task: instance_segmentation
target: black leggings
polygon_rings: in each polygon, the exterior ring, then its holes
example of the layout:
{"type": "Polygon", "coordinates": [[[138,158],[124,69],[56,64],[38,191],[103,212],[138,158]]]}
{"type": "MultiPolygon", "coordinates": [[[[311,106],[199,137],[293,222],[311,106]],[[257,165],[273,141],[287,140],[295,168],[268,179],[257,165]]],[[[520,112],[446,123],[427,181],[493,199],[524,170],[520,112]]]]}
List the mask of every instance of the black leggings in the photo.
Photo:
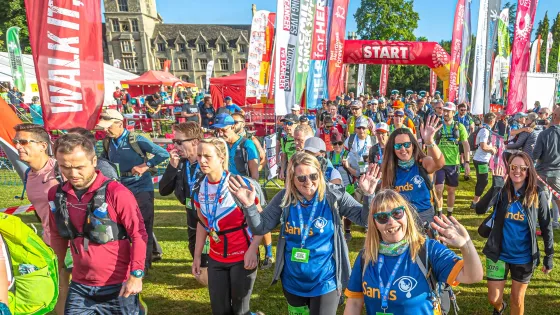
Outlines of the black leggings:
{"type": "Polygon", "coordinates": [[[284,295],[286,299],[288,304],[294,307],[309,306],[309,315],[335,315],[339,304],[339,298],[337,289],[331,292],[320,296],[314,297],[303,297],[292,294],[283,289],[284,295]]]}
{"type": "Polygon", "coordinates": [[[257,274],[257,268],[250,270],[245,270],[243,261],[235,263],[222,263],[209,258],[208,261],[208,286],[210,298],[210,302],[213,315],[250,315],[250,300],[253,287],[257,274]]]}
{"type": "Polygon", "coordinates": [[[483,162],[479,162],[475,160],[473,160],[477,178],[477,180],[475,188],[475,196],[478,197],[482,196],[483,193],[488,183],[488,176],[489,169],[486,174],[481,174],[479,171],[479,166],[484,165],[488,168],[488,163],[483,162]]]}

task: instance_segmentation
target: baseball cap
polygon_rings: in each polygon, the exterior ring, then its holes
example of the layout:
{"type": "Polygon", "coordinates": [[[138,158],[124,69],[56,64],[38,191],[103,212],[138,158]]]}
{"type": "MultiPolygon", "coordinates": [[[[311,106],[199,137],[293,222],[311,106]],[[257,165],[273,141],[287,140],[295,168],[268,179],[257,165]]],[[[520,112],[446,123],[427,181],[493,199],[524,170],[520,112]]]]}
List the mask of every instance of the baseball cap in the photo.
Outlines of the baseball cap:
{"type": "Polygon", "coordinates": [[[450,102],[446,102],[443,107],[443,110],[456,111],[456,105],[454,103],[450,102]]]}
{"type": "Polygon", "coordinates": [[[421,97],[424,97],[426,95],[426,91],[423,91],[423,90],[418,93],[421,97]]]}
{"type": "Polygon", "coordinates": [[[350,105],[351,109],[353,107],[357,107],[361,108],[362,107],[362,103],[359,101],[353,101],[350,105]]]}
{"type": "Polygon", "coordinates": [[[227,101],[229,100],[231,100],[233,99],[229,96],[227,96],[223,99],[227,101]]]}
{"type": "Polygon", "coordinates": [[[373,104],[377,104],[380,102],[376,99],[374,99],[370,101],[372,105],[373,104]]]}
{"type": "Polygon", "coordinates": [[[312,137],[308,139],[307,139],[304,144],[304,150],[310,152],[315,153],[322,152],[320,151],[326,152],[326,147],[325,142],[320,138],[316,137],[312,137]]]}
{"type": "Polygon", "coordinates": [[[286,114],[281,120],[281,122],[294,122],[294,123],[299,121],[299,117],[297,115],[293,114],[286,114]]]}
{"type": "Polygon", "coordinates": [[[401,109],[405,107],[404,103],[402,101],[398,100],[397,100],[393,102],[393,108],[396,109],[401,109]]]}
{"type": "Polygon", "coordinates": [[[368,120],[363,117],[361,117],[357,120],[356,121],[355,126],[356,128],[361,127],[366,127],[367,129],[368,125],[368,120]]]}
{"type": "Polygon", "coordinates": [[[389,130],[389,128],[387,124],[382,122],[383,123],[378,123],[376,126],[376,131],[379,131],[387,133],[389,130]]]}
{"type": "Polygon", "coordinates": [[[514,115],[514,119],[517,120],[521,118],[527,117],[529,115],[523,112],[518,112],[520,113],[517,113],[514,115]]]}
{"type": "Polygon", "coordinates": [[[307,116],[303,115],[299,117],[299,122],[305,122],[309,121],[309,118],[307,116]]]}
{"type": "Polygon", "coordinates": [[[399,91],[397,90],[392,90],[391,93],[393,95],[399,94],[399,91]]]}
{"type": "Polygon", "coordinates": [[[386,101],[384,97],[380,97],[379,100],[379,102],[384,103],[386,101]]]}
{"type": "Polygon", "coordinates": [[[108,109],[102,113],[100,116],[100,120],[96,125],[104,129],[110,127],[114,122],[119,121],[124,121],[124,118],[122,114],[118,111],[114,109],[108,109]]]}
{"type": "Polygon", "coordinates": [[[235,121],[232,116],[226,113],[221,113],[216,116],[214,124],[211,127],[211,129],[222,128],[229,126],[235,125],[235,121]]]}
{"type": "Polygon", "coordinates": [[[413,93],[413,91],[411,90],[406,90],[405,94],[408,95],[414,94],[413,93]]]}
{"type": "Polygon", "coordinates": [[[293,105],[291,109],[292,111],[295,110],[301,110],[301,107],[299,105],[295,104],[296,105],[293,105]]]}
{"type": "Polygon", "coordinates": [[[352,99],[350,97],[346,95],[344,98],[344,101],[349,101],[352,99]]]}
{"type": "Polygon", "coordinates": [[[403,110],[401,109],[395,109],[394,114],[394,116],[400,117],[404,117],[405,114],[403,110]]]}

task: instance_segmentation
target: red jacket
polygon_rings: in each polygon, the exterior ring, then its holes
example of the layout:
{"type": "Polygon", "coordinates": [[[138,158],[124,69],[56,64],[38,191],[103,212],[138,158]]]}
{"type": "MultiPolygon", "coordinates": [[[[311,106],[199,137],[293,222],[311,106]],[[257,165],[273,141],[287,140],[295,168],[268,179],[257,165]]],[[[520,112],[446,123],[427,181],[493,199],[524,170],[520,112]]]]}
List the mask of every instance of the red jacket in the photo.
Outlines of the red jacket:
{"type": "MultiPolygon", "coordinates": [[[[123,185],[115,181],[110,183],[107,187],[108,216],[115,222],[124,226],[130,239],[121,240],[104,244],[97,244],[89,242],[88,251],[84,250],[82,236],[73,240],[78,250],[78,254],[71,250],[73,259],[72,280],[78,283],[91,286],[101,286],[117,284],[125,282],[128,278],[131,270],[144,269],[148,236],[145,229],[144,222],[134,195],[123,185]]],[[[79,201],[70,183],[64,184],[63,189],[67,194],[67,201],[70,220],[81,234],[86,215],[85,209],[95,192],[107,179],[97,170],[97,177],[79,201]]],[[[51,231],[51,245],[59,259],[59,264],[63,264],[69,242],[59,235],[53,213],[51,211],[49,223],[51,231]]],[[[49,192],[49,201],[53,201],[58,186],[53,186],[49,192]]]]}

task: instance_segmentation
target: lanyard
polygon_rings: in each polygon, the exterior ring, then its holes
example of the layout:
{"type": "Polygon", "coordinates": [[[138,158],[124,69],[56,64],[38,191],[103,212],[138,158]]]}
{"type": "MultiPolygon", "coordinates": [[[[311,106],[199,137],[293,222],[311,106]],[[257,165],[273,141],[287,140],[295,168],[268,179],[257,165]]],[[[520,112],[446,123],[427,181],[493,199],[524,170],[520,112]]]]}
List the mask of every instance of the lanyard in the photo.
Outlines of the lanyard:
{"type": "Polygon", "coordinates": [[[383,155],[383,149],[380,144],[378,144],[379,150],[379,156],[378,160],[379,158],[379,163],[383,162],[382,161],[383,155]]]}
{"type": "Polygon", "coordinates": [[[379,284],[379,288],[381,295],[381,308],[385,311],[388,307],[388,298],[391,286],[392,283],[401,264],[404,258],[407,254],[405,253],[401,254],[393,270],[390,275],[388,281],[386,285],[384,285],[381,276],[381,272],[384,262],[384,255],[380,254],[378,260],[378,268],[379,284]]]}
{"type": "Polygon", "coordinates": [[[303,218],[301,206],[301,202],[298,201],[296,208],[297,208],[298,212],[299,222],[301,234],[301,248],[304,248],[305,244],[306,241],[309,236],[309,234],[312,222],[318,206],[320,202],[317,201],[317,196],[315,196],[312,201],[313,203],[312,209],[309,218],[307,226],[305,227],[303,222],[303,218]]]}
{"type": "Polygon", "coordinates": [[[198,174],[200,170],[200,167],[198,163],[196,163],[196,165],[192,179],[191,176],[191,165],[189,161],[186,161],[186,170],[187,182],[189,186],[189,188],[191,191],[196,180],[198,174]]]}
{"type": "Polygon", "coordinates": [[[465,119],[469,118],[465,115],[462,119],[460,116],[457,116],[459,122],[467,127],[467,125],[465,124],[467,120],[465,119]]]}
{"type": "Polygon", "coordinates": [[[364,152],[366,148],[367,142],[367,135],[365,140],[364,138],[363,146],[360,150],[359,143],[360,139],[357,139],[356,144],[357,149],[357,153],[359,156],[363,156],[365,152],[364,152]]]}
{"type": "Polygon", "coordinates": [[[208,227],[215,230],[219,230],[218,229],[213,227],[215,218],[216,218],[216,212],[218,207],[219,197],[220,196],[223,185],[228,174],[224,171],[216,192],[216,195],[212,205],[212,212],[210,212],[210,205],[208,194],[209,196],[208,189],[208,177],[206,177],[205,182],[205,190],[204,194],[205,198],[205,204],[207,215],[208,223],[208,227]]]}

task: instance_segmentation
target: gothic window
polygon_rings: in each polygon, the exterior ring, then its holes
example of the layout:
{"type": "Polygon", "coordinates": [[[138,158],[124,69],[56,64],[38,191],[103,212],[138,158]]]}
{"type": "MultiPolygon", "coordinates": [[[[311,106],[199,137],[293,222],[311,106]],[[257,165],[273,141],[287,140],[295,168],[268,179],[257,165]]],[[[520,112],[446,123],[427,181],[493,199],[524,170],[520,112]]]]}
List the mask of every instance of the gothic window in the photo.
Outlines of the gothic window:
{"type": "Polygon", "coordinates": [[[207,59],[199,59],[200,69],[201,70],[206,70],[207,68],[207,59]]]}
{"type": "Polygon", "coordinates": [[[120,12],[128,12],[128,0],[118,0],[118,7],[120,12]]]}
{"type": "Polygon", "coordinates": [[[123,68],[126,70],[133,70],[135,65],[134,60],[133,58],[123,58],[123,68]]]}
{"type": "Polygon", "coordinates": [[[227,44],[219,44],[219,50],[222,52],[226,52],[227,50],[227,44]]]}
{"type": "Polygon", "coordinates": [[[165,43],[157,43],[157,50],[161,52],[165,51],[166,50],[165,47],[165,43]]]}
{"type": "Polygon", "coordinates": [[[179,43],[178,46],[180,52],[186,52],[186,44],[183,43],[179,43]]]}
{"type": "Polygon", "coordinates": [[[138,20],[136,19],[132,19],[131,21],[132,27],[132,31],[135,32],[139,32],[138,20]]]}
{"type": "Polygon", "coordinates": [[[120,24],[122,32],[130,32],[130,25],[128,21],[124,21],[126,22],[121,22],[120,24]]]}
{"type": "Polygon", "coordinates": [[[245,53],[247,50],[247,46],[243,44],[239,45],[239,50],[241,53],[245,53]]]}
{"type": "Polygon", "coordinates": [[[206,46],[205,44],[198,44],[197,47],[198,47],[198,51],[202,53],[205,53],[207,51],[206,46]]]}
{"type": "Polygon", "coordinates": [[[120,44],[122,44],[122,51],[125,52],[132,52],[131,45],[132,44],[128,41],[124,41],[120,44]]]}
{"type": "Polygon", "coordinates": [[[179,63],[181,71],[182,70],[188,70],[188,60],[186,59],[179,59],[179,63]]]}
{"type": "Polygon", "coordinates": [[[247,60],[245,59],[239,59],[240,67],[241,69],[245,69],[247,62],[247,60]]]}
{"type": "Polygon", "coordinates": [[[164,64],[166,60],[165,58],[159,58],[158,60],[159,62],[160,70],[163,70],[164,68],[164,64]]]}
{"type": "Polygon", "coordinates": [[[220,69],[223,71],[228,71],[229,69],[229,64],[227,59],[219,59],[220,69]]]}
{"type": "Polygon", "coordinates": [[[113,33],[114,32],[120,32],[120,29],[118,19],[113,19],[111,20],[112,26],[113,33]]]}

